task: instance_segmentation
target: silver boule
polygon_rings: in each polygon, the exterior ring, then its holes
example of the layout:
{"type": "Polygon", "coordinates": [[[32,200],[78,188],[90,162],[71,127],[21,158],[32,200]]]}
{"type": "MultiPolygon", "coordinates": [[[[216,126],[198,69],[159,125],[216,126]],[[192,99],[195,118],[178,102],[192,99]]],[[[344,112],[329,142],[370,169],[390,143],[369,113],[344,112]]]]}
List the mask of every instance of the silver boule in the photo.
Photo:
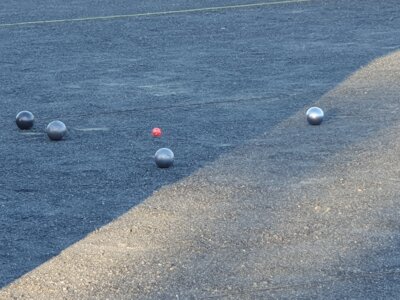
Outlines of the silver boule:
{"type": "Polygon", "coordinates": [[[173,165],[174,159],[174,154],[170,149],[166,148],[160,148],[155,154],[155,161],[156,165],[160,168],[167,168],[173,165]]]}
{"type": "Polygon", "coordinates": [[[322,109],[318,107],[312,107],[308,109],[306,113],[308,123],[312,125],[320,125],[322,122],[324,117],[324,113],[322,109]]]}
{"type": "Polygon", "coordinates": [[[48,137],[52,140],[61,140],[65,135],[67,131],[66,125],[62,122],[57,120],[55,121],[50,122],[46,128],[46,130],[48,137]]]}
{"type": "Polygon", "coordinates": [[[18,113],[16,117],[16,123],[19,128],[23,130],[27,130],[32,128],[34,123],[34,116],[31,112],[27,111],[22,111],[18,113]]]}

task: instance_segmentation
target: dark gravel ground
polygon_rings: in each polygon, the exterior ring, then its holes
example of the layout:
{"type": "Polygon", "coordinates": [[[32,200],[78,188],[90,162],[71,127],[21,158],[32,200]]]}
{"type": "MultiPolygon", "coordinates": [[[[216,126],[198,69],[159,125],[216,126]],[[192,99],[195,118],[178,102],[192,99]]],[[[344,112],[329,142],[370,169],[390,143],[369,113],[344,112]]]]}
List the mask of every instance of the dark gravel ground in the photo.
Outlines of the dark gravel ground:
{"type": "MultiPolygon", "coordinates": [[[[400,47],[400,18],[398,1],[320,1],[122,19],[2,26],[4,23],[187,9],[247,3],[238,1],[25,1],[17,4],[14,0],[0,3],[0,286],[4,287],[130,210],[128,216],[140,220],[141,208],[129,210],[144,201],[182,216],[179,222],[174,218],[176,235],[174,239],[164,229],[170,225],[163,217],[155,218],[152,229],[158,224],[168,246],[173,240],[181,250],[186,272],[182,269],[173,277],[154,279],[151,287],[139,286],[135,292],[129,282],[135,281],[133,272],[125,270],[119,277],[114,274],[85,295],[87,286],[69,286],[70,298],[128,298],[133,295],[151,298],[218,296],[231,298],[365,298],[398,297],[398,194],[395,184],[368,190],[365,198],[339,192],[343,182],[357,181],[361,189],[377,184],[372,173],[385,169],[378,182],[393,178],[397,165],[394,154],[385,153],[388,142],[393,151],[398,118],[398,90],[396,84],[400,68],[396,57],[374,63],[364,72],[359,69],[400,47]],[[319,209],[332,202],[343,208],[350,196],[354,210],[316,222],[308,210],[292,212],[293,198],[297,205],[319,209]],[[385,220],[391,224],[363,233],[363,247],[353,247],[344,240],[357,232],[343,232],[343,225],[353,228],[350,221],[365,216],[362,222],[373,227],[377,220],[385,220]],[[214,233],[220,242],[207,246],[193,257],[186,250],[184,240],[196,244],[206,223],[218,233],[214,233]],[[52,142],[42,132],[48,122],[60,118],[70,129],[66,141],[52,142]],[[176,163],[172,169],[157,170],[151,158],[158,148],[168,146],[175,152],[176,163]],[[317,103],[328,112],[323,127],[308,127],[304,120],[304,109],[317,103]],[[21,132],[15,126],[14,117],[21,110],[31,110],[38,119],[32,132],[21,132]],[[195,199],[200,189],[207,205],[202,214],[193,218],[190,212],[196,211],[195,199]],[[236,243],[225,248],[221,246],[225,239],[243,240],[251,254],[242,255],[236,243]],[[346,252],[345,263],[312,264],[313,255],[318,262],[346,252]],[[156,125],[164,129],[164,138],[155,140],[149,134],[156,125]],[[303,232],[326,232],[320,245],[303,232]],[[242,216],[216,224],[207,219],[213,216],[219,221],[226,214],[242,216]],[[270,236],[270,246],[244,237],[270,236]],[[379,272],[379,276],[357,276],[357,272],[379,272]],[[321,206],[313,196],[325,190],[321,206]],[[391,204],[376,207],[376,200],[384,199],[391,204]],[[182,232],[184,227],[199,231],[192,235],[182,232]],[[247,262],[242,274],[235,262],[247,262]],[[371,206],[377,213],[357,213],[371,206]],[[300,223],[300,239],[292,234],[300,223]],[[377,267],[365,270],[366,261],[377,267]],[[231,274],[231,282],[220,274],[231,274]],[[306,251],[303,266],[298,265],[306,251]],[[311,186],[300,183],[310,179],[311,186]],[[290,240],[290,248],[282,240],[290,240]]],[[[29,276],[15,285],[35,298],[29,276]]],[[[118,229],[98,240],[100,245],[118,241],[118,229]]],[[[171,250],[165,260],[181,257],[181,252],[171,250]]],[[[4,288],[4,297],[12,297],[14,285],[4,288]]],[[[107,262],[95,264],[98,270],[113,268],[107,262]]],[[[70,255],[65,260],[70,264],[80,260],[70,255]]],[[[38,286],[46,283],[32,273],[38,286]]],[[[147,236],[150,233],[138,232],[137,237],[147,236]]],[[[142,270],[152,270],[154,262],[142,270]]],[[[62,292],[51,295],[56,298],[62,297],[62,292]]],[[[146,282],[146,274],[138,282],[146,282]]],[[[74,278],[75,272],[65,271],[74,278]]],[[[40,291],[46,299],[46,289],[40,291]]]]}

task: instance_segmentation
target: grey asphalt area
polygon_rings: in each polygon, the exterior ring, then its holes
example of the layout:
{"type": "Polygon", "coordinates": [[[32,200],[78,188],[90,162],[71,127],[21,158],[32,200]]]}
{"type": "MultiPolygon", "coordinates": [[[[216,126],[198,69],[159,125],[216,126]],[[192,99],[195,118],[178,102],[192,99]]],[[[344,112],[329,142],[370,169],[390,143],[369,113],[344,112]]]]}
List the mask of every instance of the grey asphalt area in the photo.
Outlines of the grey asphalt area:
{"type": "Polygon", "coordinates": [[[298,2],[204,1],[54,1],[29,0],[22,3],[6,0],[0,3],[0,127],[0,171],[0,299],[343,299],[396,299],[400,297],[399,173],[400,127],[399,107],[400,53],[400,4],[396,1],[304,1],[298,2]],[[69,129],[68,138],[59,142],[49,142],[44,133],[45,125],[55,119],[61,119],[69,129]],[[152,157],[159,147],[169,147],[175,152],[175,166],[165,170],[157,169],[152,157]],[[21,110],[31,110],[38,118],[32,131],[24,132],[16,129],[14,117],[21,110]],[[326,117],[321,126],[309,126],[305,120],[305,110],[315,105],[325,109],[326,117]],[[163,128],[164,137],[153,139],[149,133],[155,126],[163,128]]]}

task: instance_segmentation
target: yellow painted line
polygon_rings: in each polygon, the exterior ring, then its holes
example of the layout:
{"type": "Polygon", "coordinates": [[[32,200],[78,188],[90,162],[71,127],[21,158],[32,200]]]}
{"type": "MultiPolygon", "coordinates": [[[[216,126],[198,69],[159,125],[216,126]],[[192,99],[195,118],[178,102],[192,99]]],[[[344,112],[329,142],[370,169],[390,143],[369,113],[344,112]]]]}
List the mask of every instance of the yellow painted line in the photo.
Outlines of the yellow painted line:
{"type": "Polygon", "coordinates": [[[59,23],[76,22],[98,20],[108,20],[115,19],[130,18],[150,16],[157,16],[177,14],[193,13],[198,12],[216,11],[232,9],[239,9],[257,7],[285,4],[296,3],[309,2],[312,0],[288,0],[286,1],[265,2],[257,3],[245,4],[222,6],[190,9],[176,10],[155,12],[141,13],[118,15],[104,16],[90,17],[76,18],[66,19],[44,20],[33,21],[12,23],[0,23],[0,27],[8,27],[30,25],[38,25],[59,23]]]}

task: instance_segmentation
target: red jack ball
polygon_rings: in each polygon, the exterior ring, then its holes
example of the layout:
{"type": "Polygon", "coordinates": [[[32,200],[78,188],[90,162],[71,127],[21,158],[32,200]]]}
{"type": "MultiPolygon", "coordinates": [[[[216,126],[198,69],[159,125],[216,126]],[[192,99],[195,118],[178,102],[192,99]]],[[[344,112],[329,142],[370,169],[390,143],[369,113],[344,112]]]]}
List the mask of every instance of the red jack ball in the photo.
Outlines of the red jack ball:
{"type": "Polygon", "coordinates": [[[155,137],[161,137],[162,135],[162,130],[159,128],[153,128],[152,131],[152,136],[155,137]]]}

